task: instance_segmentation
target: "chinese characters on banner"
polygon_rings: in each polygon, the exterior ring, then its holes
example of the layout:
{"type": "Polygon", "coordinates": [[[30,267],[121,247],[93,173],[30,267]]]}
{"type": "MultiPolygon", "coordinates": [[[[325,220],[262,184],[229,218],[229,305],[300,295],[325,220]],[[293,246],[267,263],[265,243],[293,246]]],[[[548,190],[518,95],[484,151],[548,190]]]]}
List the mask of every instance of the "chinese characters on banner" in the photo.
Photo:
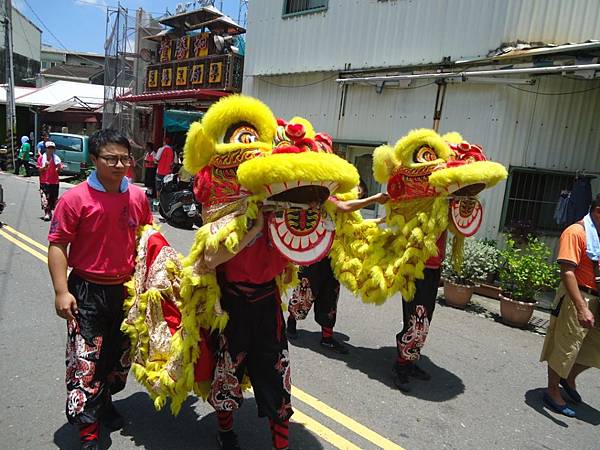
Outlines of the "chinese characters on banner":
{"type": "Polygon", "coordinates": [[[188,77],[188,67],[186,66],[179,66],[181,67],[177,67],[175,85],[178,86],[185,86],[187,85],[188,77]]]}
{"type": "Polygon", "coordinates": [[[165,63],[170,61],[171,59],[171,40],[165,37],[161,41],[159,52],[160,60],[161,63],[165,63]]]}
{"type": "Polygon", "coordinates": [[[154,69],[155,70],[149,70],[148,72],[147,87],[150,88],[154,88],[158,87],[158,70],[154,69]]]}
{"type": "Polygon", "coordinates": [[[193,49],[194,57],[204,57],[208,55],[208,46],[209,32],[204,32],[197,35],[194,39],[194,47],[193,49]]]}
{"type": "Polygon", "coordinates": [[[162,69],[161,80],[161,87],[171,87],[172,83],[172,68],[164,68],[162,69]]]}
{"type": "Polygon", "coordinates": [[[210,68],[208,82],[212,84],[216,84],[221,82],[222,76],[222,62],[218,62],[216,63],[212,63],[210,64],[210,68]]]}
{"type": "Polygon", "coordinates": [[[190,36],[183,36],[175,41],[175,59],[178,60],[189,59],[190,41],[190,36]]]}
{"type": "Polygon", "coordinates": [[[203,84],[204,80],[204,64],[195,64],[192,68],[191,76],[190,78],[191,84],[195,86],[203,84]]]}

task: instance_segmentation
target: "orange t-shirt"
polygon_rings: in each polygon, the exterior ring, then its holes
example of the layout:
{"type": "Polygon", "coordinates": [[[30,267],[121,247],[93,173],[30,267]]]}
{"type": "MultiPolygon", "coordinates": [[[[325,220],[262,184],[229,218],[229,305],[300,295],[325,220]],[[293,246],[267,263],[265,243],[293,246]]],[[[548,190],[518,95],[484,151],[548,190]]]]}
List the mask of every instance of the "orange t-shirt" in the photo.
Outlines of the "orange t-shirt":
{"type": "Polygon", "coordinates": [[[564,262],[572,264],[576,266],[575,273],[578,285],[587,287],[592,289],[596,289],[593,261],[586,255],[586,239],[585,228],[580,224],[576,223],[569,226],[561,235],[559,243],[559,250],[557,260],[559,263],[564,262]]]}

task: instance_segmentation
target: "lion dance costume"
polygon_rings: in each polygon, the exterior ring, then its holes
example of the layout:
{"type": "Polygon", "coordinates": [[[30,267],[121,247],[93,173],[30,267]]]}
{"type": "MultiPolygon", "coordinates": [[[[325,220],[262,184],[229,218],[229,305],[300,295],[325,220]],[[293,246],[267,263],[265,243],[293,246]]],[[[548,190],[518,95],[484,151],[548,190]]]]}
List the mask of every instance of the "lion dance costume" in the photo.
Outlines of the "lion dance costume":
{"type": "Polygon", "coordinates": [[[296,265],[315,261],[326,255],[333,242],[333,220],[321,209],[308,210],[307,205],[319,205],[333,193],[350,191],[358,182],[358,173],[352,165],[332,153],[331,137],[315,132],[307,121],[298,118],[286,123],[277,121],[269,109],[257,99],[233,95],[212,106],[201,122],[191,125],[185,147],[184,164],[187,170],[196,174],[195,192],[203,207],[204,226],[198,231],[189,255],[184,258],[176,254],[156,229],[148,227],[140,235],[137,269],[129,287],[131,295],[123,328],[130,336],[134,349],[132,371],[147,388],[157,408],[163,407],[167,397],[171,397],[171,409],[175,414],[190,391],[207,400],[217,411],[222,447],[235,448],[235,439],[230,433],[233,412],[241,405],[243,390],[252,384],[260,415],[270,418],[274,448],[287,448],[287,424],[292,412],[290,401],[291,379],[286,335],[279,293],[296,279],[296,265]],[[208,267],[206,256],[225,248],[232,257],[215,269],[208,267]],[[254,226],[259,214],[264,214],[265,225],[249,243],[245,237],[254,226]]]}
{"type": "Polygon", "coordinates": [[[136,271],[130,284],[123,327],[132,340],[132,370],[160,409],[170,396],[172,413],[177,413],[190,391],[210,402],[217,411],[223,447],[238,448],[225,432],[231,429],[231,414],[242,403],[242,391],[252,384],[260,415],[270,418],[274,448],[287,447],[287,422],[292,413],[290,399],[291,378],[280,293],[297,282],[296,266],[313,264],[330,254],[332,267],[337,279],[367,303],[379,304],[399,290],[408,301],[415,295],[415,280],[424,278],[425,262],[439,251],[435,244],[449,225],[448,217],[457,217],[450,231],[470,230],[481,217],[481,209],[471,195],[507,176],[504,167],[484,160],[483,155],[455,134],[442,138],[430,130],[420,130],[399,141],[395,148],[381,147],[375,153],[374,171],[379,182],[388,182],[391,200],[387,206],[387,229],[361,218],[360,213],[338,214],[328,198],[333,195],[342,200],[356,198],[359,179],[356,168],[333,153],[331,137],[315,132],[311,124],[302,118],[277,121],[267,106],[253,98],[236,95],[224,98],[210,108],[201,121],[190,126],[184,150],[184,167],[195,175],[195,193],[203,207],[204,224],[198,231],[188,256],[177,255],[156,228],[146,227],[140,233],[136,271]],[[207,264],[207,256],[224,249],[230,254],[228,260],[214,269],[207,264]],[[250,241],[246,236],[257,224],[258,214],[264,214],[264,226],[250,241]]]}

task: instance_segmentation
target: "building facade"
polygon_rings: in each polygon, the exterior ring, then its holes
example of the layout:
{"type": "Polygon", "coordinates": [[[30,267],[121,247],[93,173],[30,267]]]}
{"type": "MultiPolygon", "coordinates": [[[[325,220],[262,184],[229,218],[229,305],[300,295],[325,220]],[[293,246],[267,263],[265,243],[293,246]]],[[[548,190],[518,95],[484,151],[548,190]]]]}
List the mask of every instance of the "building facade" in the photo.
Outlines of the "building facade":
{"type": "MultiPolygon", "coordinates": [[[[32,81],[40,70],[41,52],[41,37],[42,31],[21,13],[20,11],[13,7],[12,10],[13,34],[13,47],[14,77],[16,85],[32,85],[32,81]]],[[[4,62],[8,56],[5,46],[4,24],[0,24],[0,68],[0,84],[6,82],[5,67],[4,62]]],[[[3,2],[0,2],[0,11],[4,13],[4,7],[3,2]]]]}
{"type": "MultiPolygon", "coordinates": [[[[499,232],[523,223],[552,240],[561,230],[551,219],[561,191],[567,188],[578,174],[600,172],[600,81],[598,77],[600,26],[600,1],[576,0],[569,2],[534,0],[365,0],[350,2],[343,0],[266,0],[250,3],[243,91],[264,100],[280,117],[305,116],[319,129],[332,134],[337,150],[356,165],[372,191],[383,189],[370,176],[372,149],[383,143],[393,144],[413,128],[432,128],[440,86],[444,84],[444,101],[439,116],[439,132],[458,131],[470,142],[482,144],[488,157],[510,168],[510,180],[480,194],[486,213],[479,237],[497,238],[499,232]],[[469,73],[475,70],[500,70],[526,68],[525,73],[506,76],[470,77],[436,78],[438,72],[469,73]],[[591,64],[587,70],[540,74],[544,67],[571,67],[577,64],[591,64]],[[573,47],[565,43],[581,43],[573,47]]],[[[600,184],[593,180],[593,192],[600,192],[600,184]]]]}

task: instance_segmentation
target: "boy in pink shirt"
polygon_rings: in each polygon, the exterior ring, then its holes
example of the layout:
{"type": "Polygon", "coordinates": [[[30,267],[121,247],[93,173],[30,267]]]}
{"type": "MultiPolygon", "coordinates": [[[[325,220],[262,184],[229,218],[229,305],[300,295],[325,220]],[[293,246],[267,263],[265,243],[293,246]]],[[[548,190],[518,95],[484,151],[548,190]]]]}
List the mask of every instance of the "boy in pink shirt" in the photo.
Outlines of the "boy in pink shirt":
{"type": "Polygon", "coordinates": [[[128,140],[114,129],[97,131],[89,140],[91,158],[96,168],[87,181],[71,189],[60,198],[51,224],[49,234],[48,264],[55,292],[55,307],[58,315],[67,320],[67,363],[66,378],[67,391],[66,414],[69,422],[78,426],[82,449],[99,449],[99,426],[101,420],[111,431],[121,428],[124,420],[113,406],[111,396],[124,388],[129,368],[129,341],[120,330],[123,314],[123,302],[127,295],[124,285],[134,271],[136,234],[139,227],[154,222],[143,190],[128,183],[125,175],[130,162],[130,145],[128,140]],[[67,266],[73,269],[67,279],[67,266]]]}
{"type": "Polygon", "coordinates": [[[45,141],[46,152],[38,157],[37,166],[39,171],[40,181],[40,189],[42,197],[42,207],[45,213],[43,220],[48,221],[50,220],[58,198],[59,192],[59,173],[63,166],[61,160],[55,153],[55,143],[51,141],[45,141]]]}

